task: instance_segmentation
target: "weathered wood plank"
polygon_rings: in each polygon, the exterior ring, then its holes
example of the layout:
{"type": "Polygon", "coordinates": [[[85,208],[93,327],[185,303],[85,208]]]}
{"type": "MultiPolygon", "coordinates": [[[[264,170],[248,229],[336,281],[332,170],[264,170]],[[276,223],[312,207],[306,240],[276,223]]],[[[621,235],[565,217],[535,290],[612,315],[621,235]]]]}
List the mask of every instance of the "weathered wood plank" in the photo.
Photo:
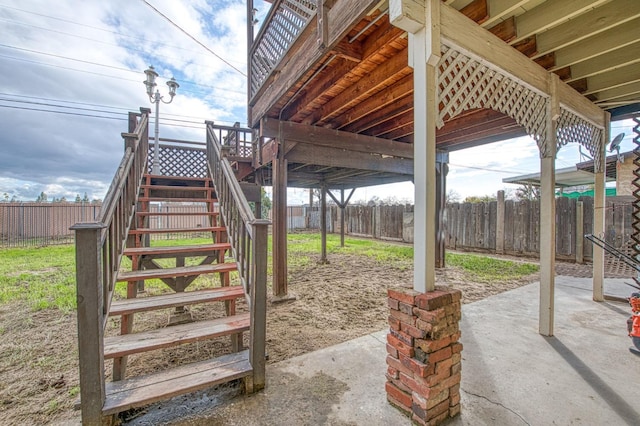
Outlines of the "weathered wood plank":
{"type": "Polygon", "coordinates": [[[317,126],[307,125],[287,121],[285,122],[266,118],[261,121],[261,135],[272,138],[281,137],[288,141],[303,143],[367,153],[374,153],[412,159],[413,155],[413,147],[409,144],[391,141],[386,139],[325,128],[317,126]]]}
{"type": "Polygon", "coordinates": [[[102,412],[105,415],[115,414],[132,408],[146,405],[158,401],[168,399],[174,396],[185,394],[243,377],[250,374],[252,369],[248,359],[248,350],[196,363],[186,365],[157,373],[116,382],[108,383],[106,388],[107,396],[102,412]]]}
{"type": "Polygon", "coordinates": [[[137,271],[118,272],[117,282],[145,280],[156,278],[169,278],[183,276],[189,276],[222,272],[229,272],[237,270],[237,266],[235,264],[227,263],[221,264],[189,266],[173,268],[155,269],[149,269],[137,271]]]}
{"type": "Polygon", "coordinates": [[[237,333],[249,330],[250,313],[229,317],[225,317],[213,320],[196,322],[143,332],[125,335],[108,337],[104,338],[104,355],[106,359],[124,356],[178,345],[237,333]]]}
{"type": "Polygon", "coordinates": [[[166,294],[157,296],[140,297],[115,301],[111,304],[109,315],[111,316],[128,314],[188,305],[218,301],[236,299],[244,296],[244,291],[242,286],[232,286],[202,290],[183,292],[166,294]]]}

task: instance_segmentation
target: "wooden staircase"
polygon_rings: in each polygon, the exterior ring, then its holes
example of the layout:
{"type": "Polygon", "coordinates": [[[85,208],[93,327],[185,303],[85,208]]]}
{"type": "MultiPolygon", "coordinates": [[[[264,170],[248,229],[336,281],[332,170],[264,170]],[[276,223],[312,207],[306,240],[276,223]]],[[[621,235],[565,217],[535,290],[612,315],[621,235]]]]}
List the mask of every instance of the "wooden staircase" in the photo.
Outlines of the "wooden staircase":
{"type": "Polygon", "coordinates": [[[236,263],[225,256],[231,248],[217,209],[218,203],[211,179],[175,176],[156,176],[145,174],[135,214],[135,224],[130,230],[124,255],[131,259],[132,271],[118,271],[116,282],[127,282],[127,299],[113,301],[109,310],[109,316],[120,318],[120,335],[104,337],[104,359],[114,359],[113,372],[114,381],[106,385],[106,399],[103,413],[107,415],[170,397],[180,393],[189,392],[244,377],[252,373],[247,351],[242,348],[242,334],[250,329],[249,313],[236,314],[236,301],[245,297],[242,285],[231,286],[230,274],[238,269],[236,263]],[[143,377],[126,378],[127,356],[204,340],[230,335],[233,353],[225,356],[143,377]],[[159,310],[172,311],[169,326],[142,332],[134,332],[135,314],[159,310]],[[161,234],[170,238],[174,235],[206,234],[211,236],[211,243],[192,245],[153,246],[152,234],[161,234]],[[224,303],[226,316],[202,321],[193,321],[188,308],[194,304],[224,303]],[[139,291],[148,279],[162,280],[169,290],[159,295],[141,296],[139,291]],[[219,276],[219,286],[190,290],[197,278],[208,275],[219,276]],[[190,203],[190,212],[179,211],[181,203],[190,203]],[[164,259],[164,265],[171,263],[170,267],[162,266],[157,259],[164,259]],[[161,211],[156,202],[161,202],[166,211],[161,211]],[[165,226],[158,226],[160,217],[165,226]]]}
{"type": "Polygon", "coordinates": [[[221,141],[212,133],[213,124],[208,124],[207,148],[170,146],[166,149],[177,157],[168,165],[171,170],[186,170],[178,175],[149,175],[148,110],[141,109],[141,114],[130,113],[130,133],[124,133],[125,154],[105,199],[98,222],[75,224],[78,307],[78,338],[82,418],[84,424],[105,424],[115,420],[113,415],[129,409],[242,378],[246,392],[253,392],[264,388],[266,301],[267,221],[256,219],[245,198],[229,162],[222,154],[221,141]],[[128,377],[126,373],[128,356],[222,337],[231,339],[226,351],[212,358],[142,376],[128,377]],[[170,312],[170,321],[159,328],[141,331],[134,324],[153,311],[170,312]],[[156,244],[158,234],[162,236],[186,238],[191,235],[207,235],[207,241],[202,244],[156,244]],[[221,309],[204,309],[211,318],[195,321],[190,311],[194,305],[219,304],[221,309]],[[113,300],[116,283],[126,283],[126,299],[113,300]],[[113,359],[113,381],[104,381],[104,361],[113,359]],[[119,334],[105,336],[106,325],[114,319],[119,322],[119,334]],[[157,291],[147,280],[158,280],[166,285],[166,291],[157,291]],[[123,258],[129,258],[131,266],[126,269],[120,266],[123,258]],[[243,312],[236,311],[238,300],[245,300],[243,312]],[[243,336],[249,332],[249,345],[245,349],[243,336]]]}

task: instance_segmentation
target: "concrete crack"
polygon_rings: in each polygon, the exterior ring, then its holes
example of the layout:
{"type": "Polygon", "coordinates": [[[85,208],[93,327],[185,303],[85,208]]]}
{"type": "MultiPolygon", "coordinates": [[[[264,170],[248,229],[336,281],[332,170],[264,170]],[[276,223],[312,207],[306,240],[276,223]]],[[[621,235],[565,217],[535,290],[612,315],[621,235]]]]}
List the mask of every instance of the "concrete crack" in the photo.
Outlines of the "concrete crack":
{"type": "Polygon", "coordinates": [[[386,339],[384,340],[382,340],[375,335],[373,334],[369,335],[374,338],[376,340],[383,344],[387,344],[386,339]]]}
{"type": "Polygon", "coordinates": [[[520,418],[527,426],[531,426],[531,424],[527,422],[525,418],[517,412],[510,408],[499,402],[494,401],[483,395],[478,394],[471,392],[468,391],[462,388],[460,388],[462,391],[469,395],[484,399],[485,400],[492,404],[497,405],[511,412],[520,418]]]}

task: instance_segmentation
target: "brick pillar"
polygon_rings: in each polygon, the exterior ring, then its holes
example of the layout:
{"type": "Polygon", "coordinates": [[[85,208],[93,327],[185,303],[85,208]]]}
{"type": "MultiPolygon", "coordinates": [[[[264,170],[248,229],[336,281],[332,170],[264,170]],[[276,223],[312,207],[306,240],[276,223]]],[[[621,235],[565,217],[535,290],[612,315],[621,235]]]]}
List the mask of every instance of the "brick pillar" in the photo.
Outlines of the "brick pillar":
{"type": "Polygon", "coordinates": [[[390,331],[387,337],[387,381],[385,386],[388,400],[391,404],[407,414],[418,425],[438,425],[460,412],[461,349],[459,323],[461,316],[461,291],[438,286],[434,292],[421,293],[408,288],[396,288],[388,290],[389,317],[390,331]]]}

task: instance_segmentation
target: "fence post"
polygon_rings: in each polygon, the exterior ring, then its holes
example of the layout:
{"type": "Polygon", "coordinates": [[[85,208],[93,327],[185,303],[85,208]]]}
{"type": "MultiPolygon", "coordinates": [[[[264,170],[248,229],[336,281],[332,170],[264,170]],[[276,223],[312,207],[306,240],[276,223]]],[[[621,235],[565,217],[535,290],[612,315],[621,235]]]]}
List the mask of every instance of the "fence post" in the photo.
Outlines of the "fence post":
{"type": "Polygon", "coordinates": [[[101,232],[105,225],[101,223],[79,223],[69,228],[75,231],[76,249],[77,320],[81,407],[83,424],[92,425],[98,425],[102,423],[102,409],[105,399],[104,367],[103,352],[103,320],[104,316],[103,309],[104,304],[102,287],[101,254],[101,232]]]}
{"type": "Polygon", "coordinates": [[[499,190],[497,193],[497,200],[496,223],[496,254],[504,254],[504,236],[505,222],[504,218],[505,208],[505,195],[504,190],[499,190]]]}
{"type": "Polygon", "coordinates": [[[250,325],[250,360],[253,370],[252,383],[247,388],[248,394],[265,388],[265,369],[266,361],[265,356],[266,346],[266,289],[268,232],[269,220],[259,219],[252,223],[253,242],[252,246],[253,250],[252,256],[254,260],[253,282],[250,289],[251,310],[250,325]]]}
{"type": "Polygon", "coordinates": [[[584,209],[582,201],[577,201],[576,206],[576,243],[575,247],[576,252],[575,255],[576,263],[580,264],[584,264],[584,209]]]}

